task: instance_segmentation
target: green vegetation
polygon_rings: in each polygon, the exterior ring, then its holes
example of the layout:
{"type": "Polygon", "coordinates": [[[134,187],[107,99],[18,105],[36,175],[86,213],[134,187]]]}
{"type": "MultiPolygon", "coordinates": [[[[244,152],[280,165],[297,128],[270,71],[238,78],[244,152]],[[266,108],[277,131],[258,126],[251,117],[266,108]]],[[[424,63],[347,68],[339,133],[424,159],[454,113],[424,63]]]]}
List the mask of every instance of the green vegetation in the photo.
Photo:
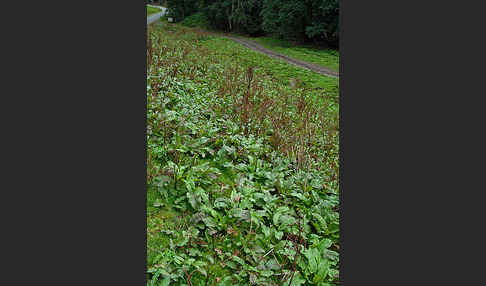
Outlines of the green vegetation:
{"type": "Polygon", "coordinates": [[[149,16],[149,15],[161,12],[161,10],[160,9],[148,6],[147,7],[147,16],[149,16]]]}
{"type": "Polygon", "coordinates": [[[281,38],[289,40],[310,41],[331,44],[337,46],[339,39],[339,0],[212,0],[167,0],[170,16],[179,22],[189,16],[198,12],[204,12],[212,28],[233,32],[240,32],[252,35],[257,35],[264,32],[278,35],[281,38]]]}
{"type": "Polygon", "coordinates": [[[311,88],[323,89],[327,94],[327,96],[332,97],[337,103],[339,94],[339,79],[332,77],[326,77],[308,70],[300,68],[282,61],[272,58],[260,53],[251,50],[231,40],[219,37],[215,37],[205,42],[204,46],[212,49],[216,55],[228,61],[233,61],[238,65],[254,67],[266,75],[271,76],[273,80],[277,80],[284,85],[289,85],[291,78],[301,82],[301,85],[311,88]]]}
{"type": "Polygon", "coordinates": [[[195,286],[218,285],[320,285],[334,285],[338,284],[339,250],[339,187],[339,128],[338,81],[287,64],[249,50],[231,41],[210,33],[177,25],[159,24],[148,28],[147,111],[147,249],[148,285],[184,285],[195,286]]]}
{"type": "Polygon", "coordinates": [[[199,12],[197,13],[185,18],[181,23],[181,25],[188,27],[199,27],[204,29],[208,29],[209,28],[209,24],[207,18],[203,13],[199,12]]]}
{"type": "Polygon", "coordinates": [[[285,40],[281,40],[273,37],[257,37],[255,38],[248,38],[248,39],[256,42],[269,49],[293,58],[320,65],[331,69],[335,71],[339,71],[339,52],[335,50],[331,49],[320,49],[310,45],[306,46],[294,44],[290,42],[285,40]]]}
{"type": "MultiPolygon", "coordinates": [[[[326,67],[339,72],[339,52],[332,48],[323,48],[324,45],[319,44],[319,39],[313,38],[313,44],[306,44],[301,41],[306,37],[301,36],[297,37],[291,36],[292,33],[287,33],[287,36],[281,36],[285,31],[280,31],[266,27],[266,31],[271,32],[271,36],[264,36],[248,37],[249,34],[260,34],[263,30],[263,24],[256,20],[252,22],[254,26],[250,26],[240,23],[233,23],[234,28],[230,29],[226,26],[231,22],[215,19],[213,14],[220,8],[217,1],[206,8],[198,8],[196,1],[194,6],[187,6],[192,8],[186,11],[186,14],[194,13],[185,17],[180,23],[185,26],[190,27],[199,27],[208,30],[216,31],[218,29],[235,31],[241,36],[254,41],[269,49],[287,56],[326,67]],[[195,12],[199,9],[205,12],[195,12]],[[222,24],[217,24],[219,20],[222,24]],[[242,25],[246,28],[241,29],[242,25]],[[302,40],[297,42],[296,39],[302,40]],[[287,40],[289,38],[294,40],[287,40]]],[[[255,1],[261,4],[257,10],[260,9],[261,13],[270,15],[268,6],[271,1],[261,1],[255,1]]],[[[172,9],[171,14],[177,14],[174,10],[182,14],[181,10],[176,10],[172,9]]],[[[281,26],[276,22],[272,22],[274,26],[281,26]]],[[[240,13],[239,11],[237,8],[234,13],[240,13]]],[[[293,27],[287,23],[287,27],[293,27]]],[[[199,7],[205,6],[200,3],[199,7]]],[[[240,21],[242,17],[236,18],[240,21]]],[[[247,3],[244,0],[240,3],[247,3]]],[[[271,17],[277,17],[276,14],[271,17]]],[[[177,5],[173,3],[170,5],[177,5]]],[[[251,13],[258,13],[254,11],[251,13]]]]}

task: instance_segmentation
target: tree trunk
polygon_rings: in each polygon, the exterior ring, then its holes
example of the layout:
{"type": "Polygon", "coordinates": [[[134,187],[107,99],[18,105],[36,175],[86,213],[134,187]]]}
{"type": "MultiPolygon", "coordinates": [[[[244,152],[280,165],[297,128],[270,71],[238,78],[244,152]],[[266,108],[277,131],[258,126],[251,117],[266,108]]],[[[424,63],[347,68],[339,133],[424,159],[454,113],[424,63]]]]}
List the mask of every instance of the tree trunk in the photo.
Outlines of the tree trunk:
{"type": "Polygon", "coordinates": [[[232,30],[231,15],[231,13],[227,11],[229,10],[227,9],[226,8],[226,13],[228,18],[228,22],[230,31],[232,30]]]}
{"type": "Polygon", "coordinates": [[[233,19],[235,14],[234,13],[234,8],[235,10],[234,3],[235,0],[232,0],[231,14],[231,22],[233,22],[232,18],[233,19]]]}
{"type": "Polygon", "coordinates": [[[185,0],[183,0],[183,9],[182,14],[183,16],[181,20],[185,19],[185,9],[186,11],[185,6],[185,0]]]}

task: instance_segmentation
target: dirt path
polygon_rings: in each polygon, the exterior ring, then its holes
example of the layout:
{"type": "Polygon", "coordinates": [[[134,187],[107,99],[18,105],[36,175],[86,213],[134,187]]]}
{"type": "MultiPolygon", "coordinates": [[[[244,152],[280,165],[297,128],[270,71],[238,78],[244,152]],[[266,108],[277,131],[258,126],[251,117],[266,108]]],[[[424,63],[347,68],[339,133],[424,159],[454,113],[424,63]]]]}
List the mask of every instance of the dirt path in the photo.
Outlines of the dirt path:
{"type": "Polygon", "coordinates": [[[255,42],[240,38],[236,38],[231,36],[225,36],[225,37],[241,44],[253,50],[275,58],[280,59],[297,66],[302,67],[315,72],[328,76],[335,77],[339,78],[339,73],[328,68],[315,64],[310,63],[295,59],[289,57],[270,50],[255,42]]]}

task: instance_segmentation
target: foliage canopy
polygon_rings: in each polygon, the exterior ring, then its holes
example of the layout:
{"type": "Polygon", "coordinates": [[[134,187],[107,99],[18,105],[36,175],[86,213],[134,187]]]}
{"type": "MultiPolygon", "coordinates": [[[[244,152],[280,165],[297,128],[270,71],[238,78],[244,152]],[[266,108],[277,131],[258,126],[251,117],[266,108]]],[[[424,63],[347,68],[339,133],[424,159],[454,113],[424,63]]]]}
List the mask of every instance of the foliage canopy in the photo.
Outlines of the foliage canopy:
{"type": "Polygon", "coordinates": [[[204,12],[209,22],[214,28],[245,33],[252,35],[267,33],[275,34],[284,39],[306,41],[313,41],[317,43],[327,42],[329,44],[337,45],[339,40],[339,0],[167,0],[170,15],[179,21],[197,12],[204,12]]]}

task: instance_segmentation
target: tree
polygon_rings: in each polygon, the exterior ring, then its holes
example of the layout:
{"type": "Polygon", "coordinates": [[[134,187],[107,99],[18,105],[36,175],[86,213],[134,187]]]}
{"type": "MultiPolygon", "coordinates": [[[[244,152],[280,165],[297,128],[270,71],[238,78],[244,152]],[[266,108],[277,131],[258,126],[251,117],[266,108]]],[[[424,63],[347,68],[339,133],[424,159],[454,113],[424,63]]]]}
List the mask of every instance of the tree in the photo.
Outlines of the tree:
{"type": "Polygon", "coordinates": [[[306,34],[308,37],[317,41],[321,40],[325,41],[329,43],[338,44],[339,38],[339,5],[338,0],[322,0],[318,1],[315,1],[313,8],[314,10],[318,11],[312,19],[312,24],[306,27],[306,34]]]}
{"type": "Polygon", "coordinates": [[[262,26],[263,19],[261,16],[261,12],[263,5],[263,0],[238,0],[236,7],[233,13],[233,18],[236,25],[236,28],[238,31],[250,34],[257,34],[263,31],[262,26]]]}
{"type": "Polygon", "coordinates": [[[338,0],[167,0],[168,14],[177,21],[181,21],[186,17],[198,12],[203,12],[207,18],[210,25],[214,28],[229,31],[236,31],[254,35],[264,32],[274,34],[287,40],[312,41],[319,43],[326,42],[330,44],[337,45],[339,41],[339,5],[338,0]]]}
{"type": "Polygon", "coordinates": [[[263,6],[263,0],[206,0],[204,3],[204,12],[212,26],[216,28],[228,31],[237,31],[250,34],[256,34],[262,32],[262,19],[260,12],[263,6]]]}
{"type": "Polygon", "coordinates": [[[186,17],[191,15],[197,12],[201,8],[200,6],[201,0],[166,0],[166,4],[168,9],[168,15],[173,18],[177,21],[181,21],[182,20],[186,17]]]}
{"type": "Polygon", "coordinates": [[[325,41],[329,43],[337,43],[339,38],[339,5],[338,0],[264,0],[261,12],[262,20],[262,27],[265,32],[274,33],[282,38],[298,40],[304,40],[325,41]]]}

